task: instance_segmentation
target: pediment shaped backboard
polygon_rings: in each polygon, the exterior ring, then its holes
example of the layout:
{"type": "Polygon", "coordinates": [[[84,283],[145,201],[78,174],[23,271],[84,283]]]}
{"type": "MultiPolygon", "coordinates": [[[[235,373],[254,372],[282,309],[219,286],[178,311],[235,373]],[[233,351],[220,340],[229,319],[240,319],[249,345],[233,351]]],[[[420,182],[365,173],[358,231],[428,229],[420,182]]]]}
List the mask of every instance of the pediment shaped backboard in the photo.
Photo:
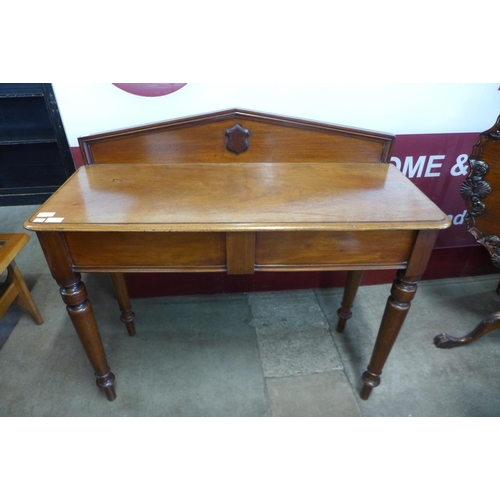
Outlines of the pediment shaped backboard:
{"type": "Polygon", "coordinates": [[[84,162],[88,164],[125,163],[251,162],[389,162],[394,136],[390,134],[308,120],[239,109],[226,110],[86,136],[78,138],[84,162]]]}

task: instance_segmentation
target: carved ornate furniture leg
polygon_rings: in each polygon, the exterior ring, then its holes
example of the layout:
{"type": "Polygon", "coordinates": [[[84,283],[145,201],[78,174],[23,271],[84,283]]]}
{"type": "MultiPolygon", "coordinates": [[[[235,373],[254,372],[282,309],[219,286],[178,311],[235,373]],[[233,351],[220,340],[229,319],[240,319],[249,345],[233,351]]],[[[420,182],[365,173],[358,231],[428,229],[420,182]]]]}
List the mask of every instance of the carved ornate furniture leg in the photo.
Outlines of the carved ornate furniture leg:
{"type": "MultiPolygon", "coordinates": [[[[465,219],[467,223],[467,230],[474,236],[475,240],[486,248],[494,265],[500,268],[500,245],[498,207],[498,172],[500,165],[500,115],[494,126],[480,134],[471,154],[468,159],[470,168],[469,173],[460,188],[460,193],[466,203],[467,211],[465,219]]],[[[500,328],[500,311],[486,317],[468,334],[462,337],[455,337],[445,333],[438,335],[434,338],[434,344],[439,348],[451,348],[472,343],[491,331],[500,328]]],[[[500,295],[500,282],[495,290],[500,295]]]]}
{"type": "Polygon", "coordinates": [[[363,386],[360,393],[361,399],[367,400],[373,388],[379,385],[383,367],[390,353],[410,308],[411,302],[415,295],[418,282],[425,269],[437,236],[437,231],[420,231],[416,241],[406,269],[398,271],[396,279],[393,284],[390,297],[388,299],[375,344],[370,362],[362,376],[363,386]]]}
{"type": "Polygon", "coordinates": [[[135,336],[136,332],[134,323],[135,313],[132,311],[127,287],[123,273],[110,273],[110,277],[112,281],[115,292],[119,305],[121,313],[121,321],[125,323],[129,336],[135,336]]]}
{"type": "Polygon", "coordinates": [[[349,271],[348,274],[341,305],[337,312],[339,318],[336,331],[341,334],[344,330],[347,320],[353,316],[351,311],[358,288],[363,275],[363,271],[349,271]]]}
{"type": "Polygon", "coordinates": [[[73,271],[71,259],[67,251],[62,233],[37,233],[41,246],[52,274],[60,288],[61,295],[73,324],[95,373],[97,385],[103,389],[109,401],[113,401],[116,397],[114,385],[115,377],[111,372],[107,362],[101,338],[97,326],[91,303],[88,299],[87,292],[84,284],[81,280],[80,274],[73,271]]]}
{"type": "Polygon", "coordinates": [[[462,337],[456,337],[446,334],[446,333],[438,335],[434,338],[434,344],[440,348],[451,348],[469,344],[477,340],[491,331],[500,328],[500,311],[487,316],[468,334],[462,337]]]}

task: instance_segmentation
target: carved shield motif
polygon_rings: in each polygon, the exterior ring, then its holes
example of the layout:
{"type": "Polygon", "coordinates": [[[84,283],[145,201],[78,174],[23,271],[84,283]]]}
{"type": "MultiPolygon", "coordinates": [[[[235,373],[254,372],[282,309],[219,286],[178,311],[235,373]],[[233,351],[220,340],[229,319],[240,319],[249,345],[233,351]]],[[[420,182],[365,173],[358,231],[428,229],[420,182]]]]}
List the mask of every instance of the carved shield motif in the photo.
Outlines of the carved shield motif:
{"type": "Polygon", "coordinates": [[[226,129],[225,134],[227,137],[226,146],[228,150],[236,154],[238,154],[247,150],[249,146],[248,142],[248,138],[250,134],[249,130],[244,128],[240,124],[235,124],[232,128],[226,129]]]}

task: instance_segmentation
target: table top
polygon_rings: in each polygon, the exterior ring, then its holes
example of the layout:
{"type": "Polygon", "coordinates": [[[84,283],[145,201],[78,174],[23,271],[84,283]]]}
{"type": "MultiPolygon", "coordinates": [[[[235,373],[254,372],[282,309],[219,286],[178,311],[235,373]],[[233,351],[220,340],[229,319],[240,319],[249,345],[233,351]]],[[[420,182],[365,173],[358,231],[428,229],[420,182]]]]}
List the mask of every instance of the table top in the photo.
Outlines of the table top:
{"type": "Polygon", "coordinates": [[[443,229],[451,225],[447,216],[398,170],[390,164],[377,163],[180,163],[176,164],[108,164],[84,166],[77,170],[69,180],[26,221],[24,228],[35,231],[260,231],[283,230],[322,230],[443,229]]]}

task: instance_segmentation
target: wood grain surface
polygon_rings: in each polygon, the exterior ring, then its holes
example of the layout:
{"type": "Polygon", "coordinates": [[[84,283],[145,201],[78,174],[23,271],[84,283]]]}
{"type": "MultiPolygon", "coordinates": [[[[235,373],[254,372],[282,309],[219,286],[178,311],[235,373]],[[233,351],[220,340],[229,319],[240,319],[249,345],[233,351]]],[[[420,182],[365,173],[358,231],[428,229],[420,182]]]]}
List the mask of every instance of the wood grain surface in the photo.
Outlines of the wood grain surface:
{"type": "Polygon", "coordinates": [[[377,163],[242,163],[202,164],[187,163],[158,165],[142,164],[95,165],[82,167],[30,218],[24,227],[36,231],[221,231],[313,230],[322,231],[390,229],[444,229],[450,225],[447,216],[402,174],[393,165],[377,163]],[[54,213],[51,221],[43,220],[39,213],[54,213]]]}

